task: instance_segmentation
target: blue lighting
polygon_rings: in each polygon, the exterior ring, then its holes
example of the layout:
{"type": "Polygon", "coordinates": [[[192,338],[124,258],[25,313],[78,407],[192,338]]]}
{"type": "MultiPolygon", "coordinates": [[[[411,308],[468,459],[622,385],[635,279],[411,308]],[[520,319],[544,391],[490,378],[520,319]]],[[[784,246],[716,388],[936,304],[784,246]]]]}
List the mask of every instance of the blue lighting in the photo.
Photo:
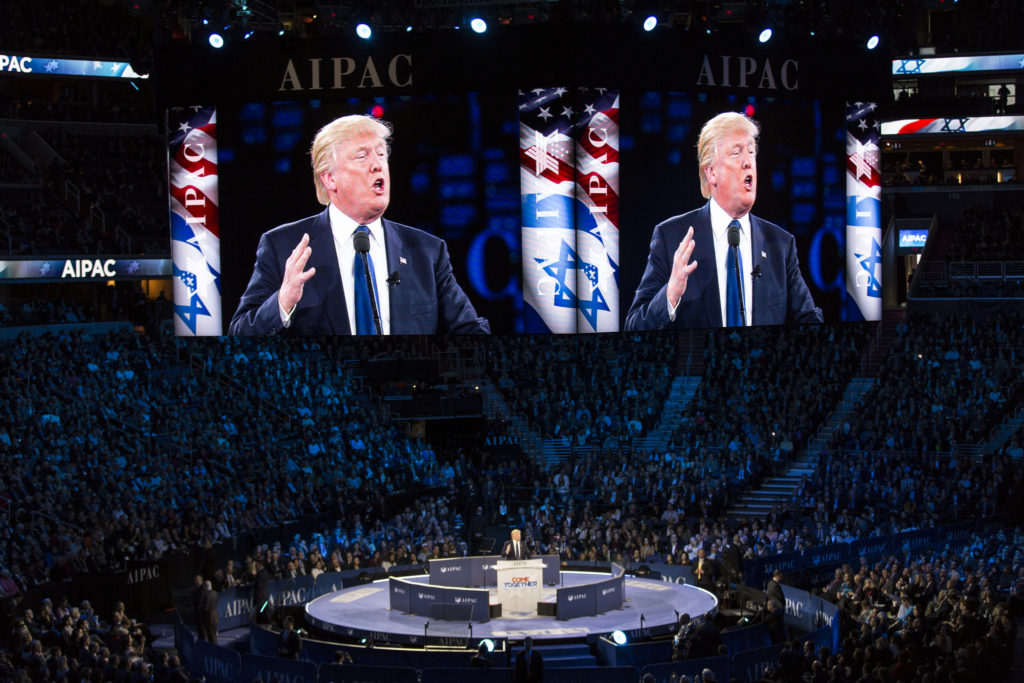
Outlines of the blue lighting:
{"type": "Polygon", "coordinates": [[[870,37],[867,42],[867,50],[874,50],[878,45],[880,40],[878,35],[876,34],[870,37]]]}
{"type": "Polygon", "coordinates": [[[773,32],[771,28],[764,28],[759,35],[759,43],[766,43],[771,39],[773,32]]]}
{"type": "Polygon", "coordinates": [[[481,18],[477,17],[471,20],[470,25],[473,31],[478,34],[481,34],[487,31],[487,24],[485,20],[481,18]]]}
{"type": "Polygon", "coordinates": [[[213,48],[218,49],[222,48],[224,44],[224,39],[220,34],[216,33],[211,33],[208,39],[209,43],[213,48]]]}
{"type": "Polygon", "coordinates": [[[657,17],[653,15],[649,15],[645,20],[643,24],[643,29],[648,32],[652,31],[657,25],[657,17]]]}
{"type": "Polygon", "coordinates": [[[372,36],[372,29],[368,24],[364,23],[359,23],[356,28],[356,33],[358,37],[362,39],[367,40],[372,36]]]}
{"type": "Polygon", "coordinates": [[[616,630],[611,634],[611,638],[613,642],[617,645],[623,645],[627,643],[627,638],[624,632],[620,630],[616,630]]]}

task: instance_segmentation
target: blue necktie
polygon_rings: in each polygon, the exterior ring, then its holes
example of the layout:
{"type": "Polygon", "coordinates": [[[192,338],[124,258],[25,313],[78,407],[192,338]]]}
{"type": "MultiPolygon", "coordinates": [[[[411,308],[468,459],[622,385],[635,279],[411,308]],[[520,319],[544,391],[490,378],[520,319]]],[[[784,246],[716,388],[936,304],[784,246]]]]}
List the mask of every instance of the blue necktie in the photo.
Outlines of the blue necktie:
{"type": "MultiPolygon", "coordinates": [[[[374,322],[374,315],[362,262],[361,256],[358,252],[354,254],[353,272],[354,295],[356,326],[356,335],[376,335],[377,331],[374,322]]],[[[371,278],[373,282],[375,297],[377,293],[375,274],[371,255],[367,253],[367,257],[371,278]]],[[[356,232],[370,232],[366,226],[359,225],[356,232]]]]}
{"type": "MultiPolygon", "coordinates": [[[[742,257],[738,248],[727,247],[728,251],[727,262],[727,294],[726,298],[727,310],[727,327],[741,326],[743,322],[741,311],[742,304],[742,291],[737,282],[736,272],[742,273],[742,257]]],[[[730,223],[730,228],[734,224],[739,228],[739,222],[735,220],[730,223]]]]}

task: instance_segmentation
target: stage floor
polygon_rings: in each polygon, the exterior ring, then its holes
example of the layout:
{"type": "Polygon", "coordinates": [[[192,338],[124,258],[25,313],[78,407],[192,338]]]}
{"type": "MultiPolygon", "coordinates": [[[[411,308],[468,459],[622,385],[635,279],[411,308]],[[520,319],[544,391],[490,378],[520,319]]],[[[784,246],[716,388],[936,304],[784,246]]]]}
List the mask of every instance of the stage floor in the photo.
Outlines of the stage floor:
{"type": "MultiPolygon", "coordinates": [[[[576,639],[595,633],[609,633],[616,630],[628,631],[641,628],[641,615],[644,628],[670,627],[677,622],[677,613],[688,613],[694,618],[716,612],[718,601],[712,593],[696,587],[655,580],[626,577],[624,607],[603,614],[563,621],[550,617],[522,614],[508,615],[472,624],[472,637],[477,638],[499,638],[520,639],[528,635],[538,641],[576,639]]],[[[377,641],[419,639],[426,635],[430,638],[466,638],[469,634],[468,622],[429,620],[422,616],[408,615],[390,610],[387,579],[363,586],[349,588],[316,598],[306,605],[307,620],[315,626],[334,634],[353,638],[372,637],[377,641]]],[[[560,574],[565,587],[594,583],[605,576],[587,572],[564,571],[560,574]]],[[[542,589],[541,602],[555,602],[554,586],[542,589]]],[[[404,579],[427,585],[430,577],[423,575],[404,579]]],[[[496,590],[491,588],[491,602],[496,603],[496,590]]]]}

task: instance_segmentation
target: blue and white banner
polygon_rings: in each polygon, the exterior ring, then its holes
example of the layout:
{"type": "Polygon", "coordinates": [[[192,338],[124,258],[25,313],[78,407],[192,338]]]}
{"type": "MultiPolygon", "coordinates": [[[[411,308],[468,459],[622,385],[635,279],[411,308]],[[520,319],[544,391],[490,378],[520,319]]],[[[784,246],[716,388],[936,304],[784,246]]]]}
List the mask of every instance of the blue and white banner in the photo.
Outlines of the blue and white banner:
{"type": "Polygon", "coordinates": [[[276,656],[264,656],[253,654],[244,654],[241,659],[241,674],[240,681],[253,681],[258,679],[264,681],[279,681],[283,683],[316,683],[318,679],[317,672],[317,667],[314,663],[281,658],[276,656]]]}
{"type": "Polygon", "coordinates": [[[241,656],[237,651],[201,640],[197,640],[193,645],[192,667],[189,671],[193,676],[201,678],[211,683],[237,683],[241,672],[241,656]]]}
{"type": "Polygon", "coordinates": [[[221,310],[221,283],[216,108],[211,106],[174,107],[168,112],[170,209],[174,289],[175,333],[182,336],[220,336],[223,329],[221,310]]]}
{"type": "Polygon", "coordinates": [[[869,102],[847,103],[846,112],[847,165],[846,278],[847,296],[843,319],[849,321],[876,321],[881,319],[882,301],[881,212],[881,159],[879,145],[879,122],[875,114],[877,104],[869,102]]]}
{"type": "Polygon", "coordinates": [[[1003,71],[1024,71],[1024,54],[1014,54],[960,56],[940,57],[915,57],[894,59],[892,63],[892,75],[898,76],[932,74],[956,72],[1003,71]]]}
{"type": "Polygon", "coordinates": [[[63,258],[37,259],[0,260],[0,280],[47,281],[136,280],[171,277],[172,265],[171,259],[73,256],[63,258]]]}
{"type": "Polygon", "coordinates": [[[566,87],[533,89],[519,92],[521,205],[526,332],[562,333],[618,331],[619,211],[618,118],[619,92],[602,88],[579,88],[574,92],[566,87]]]}
{"type": "Polygon", "coordinates": [[[78,76],[104,78],[148,79],[148,74],[137,74],[128,62],[74,59],[63,57],[41,57],[21,56],[13,54],[0,54],[0,73],[18,73],[26,75],[45,75],[78,76]]]}
{"type": "Polygon", "coordinates": [[[935,135],[1016,132],[1024,130],[1024,116],[1015,115],[1005,116],[961,116],[930,118],[904,119],[881,122],[881,133],[886,136],[935,135]]]}

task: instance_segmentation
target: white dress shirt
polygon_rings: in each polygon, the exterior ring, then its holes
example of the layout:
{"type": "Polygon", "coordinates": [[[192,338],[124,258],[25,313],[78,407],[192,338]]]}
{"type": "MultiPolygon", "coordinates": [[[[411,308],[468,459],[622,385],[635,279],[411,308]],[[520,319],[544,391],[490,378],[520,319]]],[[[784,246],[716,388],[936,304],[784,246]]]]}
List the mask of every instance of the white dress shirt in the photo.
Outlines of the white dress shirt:
{"type": "MultiPolygon", "coordinates": [[[[717,269],[722,319],[722,326],[727,325],[727,295],[728,279],[727,262],[729,249],[728,236],[728,226],[734,219],[711,198],[710,203],[710,215],[717,269]]],[[[740,242],[739,249],[742,261],[741,273],[743,284],[743,304],[745,312],[745,322],[748,327],[752,324],[752,295],[751,291],[752,281],[751,273],[753,268],[750,218],[749,213],[736,220],[740,222],[740,242]]]]}
{"type": "MultiPolygon", "coordinates": [[[[339,268],[345,297],[350,328],[355,335],[356,317],[354,294],[353,262],[356,256],[353,241],[353,235],[360,224],[347,216],[331,203],[329,207],[330,224],[336,247],[339,268]]],[[[376,283],[376,294],[381,320],[383,334],[390,334],[390,295],[388,283],[387,258],[382,221],[379,218],[366,226],[370,233],[370,250],[369,255],[373,263],[373,272],[376,283]]]]}

